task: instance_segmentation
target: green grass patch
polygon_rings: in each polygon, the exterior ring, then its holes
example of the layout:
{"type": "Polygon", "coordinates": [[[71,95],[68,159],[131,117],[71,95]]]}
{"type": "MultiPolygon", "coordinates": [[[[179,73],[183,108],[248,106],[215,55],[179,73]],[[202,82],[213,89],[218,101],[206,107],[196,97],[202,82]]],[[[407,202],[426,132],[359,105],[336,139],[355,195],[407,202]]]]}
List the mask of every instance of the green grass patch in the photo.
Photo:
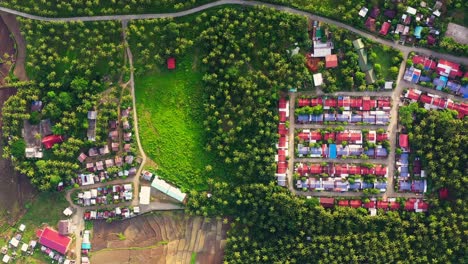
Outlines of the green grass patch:
{"type": "Polygon", "coordinates": [[[177,70],[171,71],[162,68],[158,73],[148,74],[136,78],[136,96],[140,135],[145,152],[158,166],[158,175],[184,189],[189,190],[193,189],[200,190],[207,188],[207,178],[225,174],[217,165],[214,155],[204,150],[206,139],[206,135],[203,124],[204,119],[202,78],[203,74],[193,66],[194,58],[189,56],[177,61],[177,70]]]}
{"type": "Polygon", "coordinates": [[[392,60],[397,54],[397,52],[390,49],[386,50],[383,49],[385,48],[381,45],[375,45],[372,47],[372,51],[376,53],[377,56],[373,65],[377,64],[381,64],[381,69],[382,75],[385,80],[393,80],[392,75],[389,70],[392,66],[395,66],[399,68],[400,64],[393,64],[392,60]]]}
{"type": "Polygon", "coordinates": [[[196,252],[192,252],[191,257],[190,264],[196,264],[197,257],[197,253],[196,252]]]}

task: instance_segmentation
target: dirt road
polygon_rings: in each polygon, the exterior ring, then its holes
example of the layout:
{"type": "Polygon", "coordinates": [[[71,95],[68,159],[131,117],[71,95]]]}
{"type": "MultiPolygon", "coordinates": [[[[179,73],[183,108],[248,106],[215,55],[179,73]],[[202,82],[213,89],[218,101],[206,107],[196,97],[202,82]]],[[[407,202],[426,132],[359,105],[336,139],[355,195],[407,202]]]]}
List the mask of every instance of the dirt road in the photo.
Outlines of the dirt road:
{"type": "Polygon", "coordinates": [[[26,43],[23,36],[21,34],[20,25],[17,19],[14,15],[2,12],[0,12],[0,15],[3,20],[14,38],[16,45],[16,59],[14,73],[19,79],[21,81],[27,81],[28,79],[25,68],[26,50],[26,43]]]}

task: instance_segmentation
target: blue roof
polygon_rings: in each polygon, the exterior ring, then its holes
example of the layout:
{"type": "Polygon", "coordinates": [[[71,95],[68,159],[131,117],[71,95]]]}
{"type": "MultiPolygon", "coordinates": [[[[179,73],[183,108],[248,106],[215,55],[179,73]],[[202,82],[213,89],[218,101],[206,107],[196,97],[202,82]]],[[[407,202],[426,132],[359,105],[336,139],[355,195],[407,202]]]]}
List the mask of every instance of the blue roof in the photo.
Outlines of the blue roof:
{"type": "Polygon", "coordinates": [[[352,115],[351,118],[351,122],[361,122],[362,120],[362,116],[360,115],[354,114],[356,115],[352,115]]]}
{"type": "Polygon", "coordinates": [[[463,98],[468,98],[468,84],[466,85],[461,87],[460,92],[461,93],[463,94],[463,98]]]}
{"type": "Polygon", "coordinates": [[[385,182],[377,182],[376,184],[375,182],[374,188],[377,189],[386,189],[387,185],[387,183],[385,182]]]}
{"type": "Polygon", "coordinates": [[[91,244],[89,243],[82,243],[82,249],[86,250],[90,250],[91,248],[91,244]]]}
{"type": "Polygon", "coordinates": [[[401,181],[399,184],[399,190],[402,191],[407,191],[411,190],[411,184],[408,182],[401,181]]]}
{"type": "Polygon", "coordinates": [[[413,74],[412,78],[412,82],[414,83],[418,83],[419,81],[420,75],[416,74],[413,74]]]}
{"type": "Polygon", "coordinates": [[[381,157],[383,156],[387,156],[388,154],[387,150],[384,148],[377,148],[376,150],[376,154],[377,156],[381,156],[381,157]]]}
{"type": "Polygon", "coordinates": [[[298,117],[298,121],[301,122],[308,122],[309,120],[309,116],[307,115],[299,115],[298,117]]]}
{"type": "Polygon", "coordinates": [[[365,152],[366,155],[370,157],[373,157],[375,154],[375,150],[372,148],[371,148],[366,151],[365,152]]]}
{"type": "Polygon", "coordinates": [[[363,189],[367,189],[375,187],[374,186],[374,184],[372,183],[363,182],[362,187],[363,189]]]}
{"type": "Polygon", "coordinates": [[[403,177],[408,177],[409,175],[409,171],[408,167],[404,166],[405,167],[400,167],[400,176],[403,177]]]}
{"type": "Polygon", "coordinates": [[[422,192],[424,191],[424,183],[423,181],[415,180],[414,180],[412,184],[413,184],[413,191],[422,192]]]}
{"type": "Polygon", "coordinates": [[[337,157],[337,151],[336,144],[330,144],[329,147],[329,157],[332,159],[336,159],[337,157]]]}
{"type": "Polygon", "coordinates": [[[408,162],[409,156],[409,154],[407,153],[403,153],[402,155],[401,153],[400,159],[400,163],[406,165],[408,165],[409,161],[408,162]]]}
{"type": "Polygon", "coordinates": [[[375,116],[364,116],[363,118],[363,122],[368,123],[375,123],[375,116]]]}
{"type": "Polygon", "coordinates": [[[451,81],[448,81],[446,86],[451,90],[451,91],[456,92],[460,89],[461,85],[451,81]]]}
{"type": "Polygon", "coordinates": [[[431,78],[427,76],[421,76],[420,78],[420,82],[427,82],[431,81],[431,78]]]}
{"type": "Polygon", "coordinates": [[[447,82],[447,78],[445,76],[442,76],[439,78],[434,79],[433,84],[437,86],[436,88],[437,90],[441,90],[445,86],[447,82]],[[443,78],[441,77],[445,77],[446,78],[443,78]]]}
{"type": "Polygon", "coordinates": [[[311,154],[321,154],[322,152],[321,153],[321,148],[311,148],[310,150],[311,154]]]}
{"type": "Polygon", "coordinates": [[[335,114],[325,114],[324,119],[325,117],[325,121],[335,121],[335,114]]]}
{"type": "Polygon", "coordinates": [[[414,35],[415,37],[419,39],[421,38],[421,32],[423,28],[424,27],[418,26],[415,28],[414,35]]]}
{"type": "Polygon", "coordinates": [[[349,115],[339,114],[338,113],[336,117],[337,121],[344,122],[349,121],[349,115]]]}
{"type": "Polygon", "coordinates": [[[354,182],[356,183],[350,184],[349,189],[353,190],[357,190],[361,188],[361,183],[359,182],[354,182]]]}
{"type": "Polygon", "coordinates": [[[322,122],[323,120],[323,114],[319,114],[321,115],[310,115],[310,121],[315,122],[322,122]]]}

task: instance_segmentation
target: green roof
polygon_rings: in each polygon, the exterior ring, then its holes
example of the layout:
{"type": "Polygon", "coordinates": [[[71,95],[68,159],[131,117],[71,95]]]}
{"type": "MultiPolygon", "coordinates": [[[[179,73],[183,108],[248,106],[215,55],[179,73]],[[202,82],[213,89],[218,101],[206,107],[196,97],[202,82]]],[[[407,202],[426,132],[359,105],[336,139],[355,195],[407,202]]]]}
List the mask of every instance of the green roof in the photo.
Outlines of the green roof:
{"type": "Polygon", "coordinates": [[[361,39],[357,39],[353,41],[354,48],[357,50],[365,48],[364,47],[364,45],[361,39]]]}
{"type": "Polygon", "coordinates": [[[369,70],[365,72],[366,76],[365,79],[366,77],[366,82],[369,84],[373,84],[376,80],[375,72],[374,72],[373,68],[370,68],[369,70]]]}
{"type": "Polygon", "coordinates": [[[316,36],[314,37],[318,38],[321,38],[322,36],[322,31],[319,27],[316,31],[316,36]]]}
{"type": "Polygon", "coordinates": [[[357,52],[359,56],[359,61],[358,59],[359,66],[363,72],[368,70],[369,69],[367,55],[366,51],[363,49],[358,49],[357,52]]]}

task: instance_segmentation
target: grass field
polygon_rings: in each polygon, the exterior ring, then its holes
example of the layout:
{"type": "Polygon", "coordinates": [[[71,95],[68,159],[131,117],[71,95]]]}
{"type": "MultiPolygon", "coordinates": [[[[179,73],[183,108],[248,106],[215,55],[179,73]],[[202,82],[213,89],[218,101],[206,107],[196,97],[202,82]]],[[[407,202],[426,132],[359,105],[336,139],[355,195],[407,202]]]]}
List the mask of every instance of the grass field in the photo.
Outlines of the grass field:
{"type": "Polygon", "coordinates": [[[190,57],[177,61],[177,69],[171,72],[163,68],[160,72],[142,76],[136,78],[136,90],[137,110],[139,118],[139,131],[145,153],[155,162],[158,168],[157,174],[175,184],[187,190],[193,189],[197,190],[206,189],[208,177],[220,176],[225,173],[216,164],[214,156],[204,150],[206,139],[203,123],[204,118],[203,99],[202,74],[192,67],[194,59],[190,57]],[[211,171],[205,170],[208,165],[212,167],[211,171]]]}

